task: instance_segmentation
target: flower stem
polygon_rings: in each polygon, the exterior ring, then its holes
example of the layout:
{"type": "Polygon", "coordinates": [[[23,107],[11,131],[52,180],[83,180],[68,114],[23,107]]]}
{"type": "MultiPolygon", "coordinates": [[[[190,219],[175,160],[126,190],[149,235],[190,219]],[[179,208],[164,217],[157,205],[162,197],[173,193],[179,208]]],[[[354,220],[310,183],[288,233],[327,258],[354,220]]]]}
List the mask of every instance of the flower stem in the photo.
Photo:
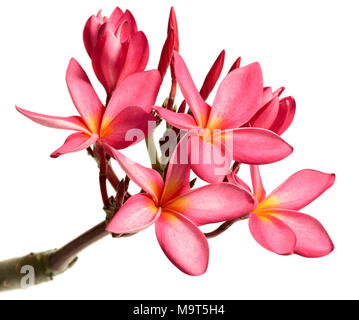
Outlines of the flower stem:
{"type": "MultiPolygon", "coordinates": [[[[120,179],[118,178],[111,165],[108,161],[107,164],[107,178],[109,182],[115,190],[117,190],[119,186],[120,182],[120,179]]],[[[99,158],[98,160],[93,150],[92,150],[90,146],[87,150],[88,154],[98,163],[99,166],[99,158]]]]}
{"type": "Polygon", "coordinates": [[[119,179],[115,173],[110,163],[108,161],[107,166],[107,178],[109,182],[115,190],[118,190],[120,184],[120,180],[119,179]]]}
{"type": "Polygon", "coordinates": [[[249,215],[248,215],[241,217],[241,218],[225,222],[222,225],[212,232],[208,233],[205,233],[206,238],[209,239],[214,238],[220,235],[226,231],[233,225],[237,222],[240,221],[248,219],[249,215]]]}
{"type": "Polygon", "coordinates": [[[99,174],[99,180],[101,195],[104,207],[106,209],[108,208],[110,204],[107,189],[107,173],[108,165],[105,151],[102,145],[100,144],[96,144],[94,150],[94,155],[97,160],[98,158],[99,174]]]}
{"type": "Polygon", "coordinates": [[[170,92],[168,101],[167,108],[168,109],[172,111],[173,111],[173,108],[176,95],[177,89],[177,83],[176,79],[172,77],[171,89],[170,92]]]}
{"type": "Polygon", "coordinates": [[[107,224],[103,222],[96,226],[58,250],[54,250],[37,253],[31,253],[25,256],[12,259],[6,261],[0,262],[0,292],[17,289],[26,288],[31,285],[35,285],[50,281],[56,276],[62,274],[73,266],[77,260],[77,254],[95,242],[103,238],[109,234],[105,229],[107,224]],[[31,274],[26,272],[32,272],[35,279],[31,279],[31,274]],[[28,280],[33,280],[33,283],[27,283],[28,280]]]}
{"type": "Polygon", "coordinates": [[[77,254],[92,244],[103,238],[109,234],[106,230],[106,222],[104,221],[102,222],[83,234],[67,244],[60,249],[55,251],[49,256],[48,263],[48,267],[52,270],[60,272],[64,270],[76,259],[77,254]]]}
{"type": "MultiPolygon", "coordinates": [[[[37,253],[31,253],[25,256],[12,259],[0,262],[0,292],[10,290],[25,288],[29,286],[26,282],[32,280],[26,277],[26,272],[33,271],[34,279],[30,285],[35,285],[45,282],[51,281],[56,276],[63,273],[73,266],[77,260],[77,256],[80,252],[94,243],[105,237],[109,234],[106,230],[106,220],[91,229],[70,242],[58,250],[53,250],[37,253]]],[[[119,199],[116,207],[121,207],[129,196],[127,192],[129,181],[128,176],[124,180],[124,190],[119,190],[121,182],[116,175],[108,161],[105,151],[100,144],[96,144],[94,149],[89,147],[87,150],[89,155],[95,159],[98,164],[100,171],[99,177],[101,193],[104,205],[106,209],[110,210],[110,202],[107,191],[107,179],[118,193],[119,199]]],[[[119,235],[124,237],[129,235],[119,235]]]]}

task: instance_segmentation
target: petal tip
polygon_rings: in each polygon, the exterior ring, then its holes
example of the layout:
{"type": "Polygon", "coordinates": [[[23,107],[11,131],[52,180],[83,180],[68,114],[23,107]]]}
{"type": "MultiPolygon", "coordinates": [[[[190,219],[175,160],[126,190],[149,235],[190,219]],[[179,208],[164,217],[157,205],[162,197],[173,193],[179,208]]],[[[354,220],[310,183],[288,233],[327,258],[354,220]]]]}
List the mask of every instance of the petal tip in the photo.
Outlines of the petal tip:
{"type": "Polygon", "coordinates": [[[289,154],[288,155],[292,154],[294,151],[294,147],[288,144],[289,150],[289,154]]]}
{"type": "Polygon", "coordinates": [[[333,173],[329,175],[331,176],[330,179],[330,185],[331,187],[334,183],[336,179],[336,174],[333,173]]]}
{"type": "Polygon", "coordinates": [[[69,68],[75,65],[79,64],[77,60],[73,57],[72,56],[69,62],[68,68],[69,68]]]}
{"type": "Polygon", "coordinates": [[[55,159],[59,157],[61,155],[59,153],[55,152],[54,152],[49,156],[54,159],[55,159]]]}
{"type": "Polygon", "coordinates": [[[327,249],[328,250],[324,250],[319,253],[318,252],[306,254],[299,252],[294,252],[298,255],[302,257],[312,259],[316,259],[325,257],[329,255],[335,250],[335,246],[331,240],[330,239],[330,244],[327,249]]]}

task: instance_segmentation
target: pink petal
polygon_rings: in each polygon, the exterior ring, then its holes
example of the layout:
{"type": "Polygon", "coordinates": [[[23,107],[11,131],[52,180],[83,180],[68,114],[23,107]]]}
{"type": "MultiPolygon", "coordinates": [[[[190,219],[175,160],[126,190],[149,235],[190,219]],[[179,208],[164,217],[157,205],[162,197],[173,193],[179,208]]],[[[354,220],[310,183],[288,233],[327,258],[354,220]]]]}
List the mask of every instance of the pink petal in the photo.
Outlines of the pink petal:
{"type": "Polygon", "coordinates": [[[135,20],[132,14],[129,10],[126,10],[126,11],[120,18],[116,24],[117,29],[115,33],[115,36],[121,40],[121,42],[125,42],[131,35],[137,32],[137,25],[135,20]]]}
{"type": "Polygon", "coordinates": [[[142,72],[132,75],[122,82],[114,92],[105,111],[102,122],[102,128],[106,128],[109,123],[123,110],[127,107],[132,106],[140,107],[141,108],[148,113],[150,113],[156,100],[161,83],[161,78],[159,72],[155,69],[150,71],[142,72]]]}
{"type": "Polygon", "coordinates": [[[196,122],[192,116],[184,113],[178,113],[174,112],[162,107],[154,107],[154,109],[158,114],[159,116],[175,127],[181,129],[187,129],[189,130],[197,127],[197,123],[196,122]]]}
{"type": "Polygon", "coordinates": [[[204,274],[208,268],[209,256],[209,248],[207,239],[201,231],[189,220],[181,215],[167,212],[163,212],[162,216],[156,223],[156,232],[157,238],[162,249],[170,261],[183,272],[192,276],[198,276],[204,274]]]}
{"type": "Polygon", "coordinates": [[[88,20],[85,26],[83,33],[83,39],[86,50],[89,56],[91,57],[92,53],[93,50],[96,44],[99,31],[103,23],[103,21],[102,17],[95,16],[91,16],[88,20]]]}
{"type": "Polygon", "coordinates": [[[272,125],[269,129],[279,135],[283,134],[289,127],[291,124],[294,118],[296,110],[296,103],[293,97],[287,97],[279,101],[279,108],[277,116],[272,125]]]}
{"type": "Polygon", "coordinates": [[[274,92],[273,93],[274,96],[276,96],[280,97],[285,90],[285,87],[281,87],[274,92]]]}
{"type": "Polygon", "coordinates": [[[229,73],[235,70],[240,68],[241,62],[241,57],[237,58],[230,69],[229,73]]]}
{"type": "Polygon", "coordinates": [[[174,50],[178,52],[179,50],[179,42],[178,27],[177,20],[174,8],[172,7],[171,7],[169,20],[168,27],[168,34],[172,30],[174,34],[174,50]]]}
{"type": "Polygon", "coordinates": [[[267,210],[271,208],[280,208],[292,210],[299,210],[303,208],[320,196],[323,193],[334,184],[335,178],[335,174],[328,174],[313,170],[306,169],[308,170],[303,170],[296,173],[289,178],[275,190],[261,203],[260,208],[267,210]]]}
{"type": "Polygon", "coordinates": [[[120,74],[124,66],[128,48],[128,43],[121,43],[120,39],[117,39],[113,33],[109,31],[105,31],[105,26],[112,26],[112,24],[107,24],[103,26],[101,31],[102,35],[100,36],[94,49],[91,56],[93,68],[96,75],[99,80],[104,87],[108,95],[110,96],[112,92],[116,87],[120,74]]]}
{"type": "Polygon", "coordinates": [[[296,243],[296,237],[293,231],[284,223],[280,220],[270,215],[259,215],[251,213],[249,221],[249,225],[250,231],[255,240],[263,247],[268,250],[280,255],[289,255],[293,254],[295,249],[296,243]]]}
{"type": "Polygon", "coordinates": [[[308,215],[296,211],[286,210],[274,209],[269,211],[269,213],[282,221],[295,233],[296,237],[295,253],[302,256],[310,258],[316,258],[325,256],[329,254],[334,250],[334,246],[327,232],[319,221],[308,215]]]}
{"type": "Polygon", "coordinates": [[[270,130],[277,118],[279,110],[279,99],[280,98],[276,97],[271,100],[271,101],[258,111],[256,115],[250,120],[250,123],[251,127],[267,129],[270,130]]]}
{"type": "Polygon", "coordinates": [[[98,133],[104,108],[92,86],[88,77],[85,72],[79,64],[75,59],[71,59],[67,70],[66,79],[70,94],[75,105],[83,120],[87,125],[90,130],[94,133],[98,133]]]}
{"type": "Polygon", "coordinates": [[[107,19],[105,16],[104,21],[104,22],[100,29],[98,33],[97,40],[102,39],[100,38],[105,37],[108,32],[112,34],[114,34],[116,30],[116,26],[112,23],[108,21],[105,22],[106,18],[107,19]]]}
{"type": "Polygon", "coordinates": [[[188,136],[186,135],[181,139],[173,153],[168,165],[165,182],[164,188],[161,200],[161,203],[164,205],[169,201],[182,194],[190,190],[190,166],[188,162],[188,136]]]}
{"type": "MultiPolygon", "coordinates": [[[[241,128],[233,130],[227,130],[225,133],[226,139],[229,141],[233,141],[233,158],[238,162],[255,165],[272,163],[283,159],[290,155],[293,151],[293,148],[277,135],[269,130],[254,128],[241,128]]],[[[226,144],[229,148],[229,142],[226,144]]]]}
{"type": "Polygon", "coordinates": [[[115,119],[108,125],[104,128],[101,129],[101,140],[116,149],[123,149],[141,141],[149,135],[152,130],[156,127],[156,118],[149,113],[145,112],[142,108],[136,107],[127,107],[117,115],[115,119]]]}
{"type": "Polygon", "coordinates": [[[85,125],[80,117],[76,116],[68,117],[57,117],[40,114],[25,110],[20,108],[16,106],[16,110],[31,120],[41,125],[52,128],[59,129],[71,130],[80,131],[90,134],[90,132],[85,125]]]}
{"type": "Polygon", "coordinates": [[[173,30],[171,30],[168,35],[162,49],[161,55],[158,67],[162,79],[164,78],[168,68],[172,59],[174,47],[174,35],[173,30]]]}
{"type": "Polygon", "coordinates": [[[262,105],[264,106],[270,102],[274,97],[273,91],[271,87],[265,87],[263,90],[262,105]]]}
{"type": "Polygon", "coordinates": [[[233,184],[227,183],[222,183],[218,184],[212,184],[192,190],[178,197],[168,204],[167,204],[165,208],[173,212],[179,212],[198,225],[202,225],[232,220],[239,218],[250,213],[250,211],[254,209],[257,204],[257,202],[253,196],[247,191],[233,184]]]}
{"type": "Polygon", "coordinates": [[[156,207],[153,201],[149,196],[142,194],[138,194],[131,197],[116,214],[107,226],[106,230],[113,233],[118,234],[130,234],[138,232],[147,228],[153,224],[160,217],[161,213],[161,209],[156,207]]]}
{"type": "Polygon", "coordinates": [[[207,127],[213,129],[225,129],[238,128],[247,122],[259,109],[262,105],[263,80],[261,68],[258,63],[253,63],[253,64],[240,68],[229,73],[220,85],[215,98],[209,119],[207,127]]]}
{"type": "Polygon", "coordinates": [[[216,139],[212,141],[205,141],[201,136],[189,137],[189,159],[192,169],[198,177],[210,183],[217,183],[222,182],[226,175],[230,174],[230,167],[233,157],[230,148],[228,148],[220,141],[216,139]]]}
{"type": "Polygon", "coordinates": [[[207,99],[215,86],[219,78],[223,68],[225,56],[225,50],[223,50],[217,58],[206,77],[202,87],[200,91],[200,94],[204,100],[208,100],[207,99]]]}
{"type": "Polygon", "coordinates": [[[109,22],[113,23],[116,27],[119,24],[120,20],[124,13],[123,12],[120,8],[116,7],[109,18],[109,22]]]}
{"type": "Polygon", "coordinates": [[[266,192],[263,185],[259,169],[259,166],[255,165],[251,165],[250,168],[254,195],[258,201],[259,202],[260,202],[265,199],[266,195],[266,192]]]}
{"type": "Polygon", "coordinates": [[[249,186],[233,172],[232,172],[228,175],[227,176],[228,182],[236,185],[246,190],[251,193],[252,192],[249,186]]]}
{"type": "Polygon", "coordinates": [[[98,136],[97,134],[93,134],[90,136],[86,134],[82,133],[74,133],[67,138],[63,146],[58,149],[54,152],[51,155],[52,158],[57,158],[62,155],[69,153],[76,152],[83,150],[87,148],[93,144],[98,140],[98,136]]]}
{"type": "Polygon", "coordinates": [[[125,79],[129,76],[135,73],[144,71],[147,65],[149,57],[149,45],[146,37],[144,33],[140,31],[135,33],[129,37],[129,43],[125,62],[122,69],[119,77],[117,81],[117,86],[125,79]]]}
{"type": "Polygon", "coordinates": [[[163,180],[160,174],[156,171],[152,169],[143,166],[129,159],[113,148],[109,146],[105,145],[106,150],[119,164],[124,171],[129,177],[135,183],[145,191],[152,196],[156,203],[158,203],[163,189],[163,180]]]}
{"type": "Polygon", "coordinates": [[[174,67],[176,76],[183,95],[191,110],[197,122],[198,126],[204,127],[206,126],[209,113],[209,108],[199,93],[193,81],[185,63],[182,58],[178,53],[174,52],[173,58],[174,60],[174,67]]]}

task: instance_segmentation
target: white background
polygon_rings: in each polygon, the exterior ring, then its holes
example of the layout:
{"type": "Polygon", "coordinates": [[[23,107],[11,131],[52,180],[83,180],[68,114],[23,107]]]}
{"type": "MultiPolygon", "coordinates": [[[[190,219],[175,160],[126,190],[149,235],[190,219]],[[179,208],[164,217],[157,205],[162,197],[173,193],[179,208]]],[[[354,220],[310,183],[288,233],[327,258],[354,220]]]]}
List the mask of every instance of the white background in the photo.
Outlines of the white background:
{"type": "MultiPolygon", "coordinates": [[[[221,49],[227,49],[226,72],[237,56],[242,55],[244,65],[257,60],[261,63],[266,84],[275,88],[286,86],[286,94],[296,96],[297,112],[293,125],[283,137],[296,148],[293,155],[279,163],[262,168],[264,182],[269,192],[297,170],[308,168],[337,173],[336,185],[303,211],[319,219],[328,230],[337,249],[327,258],[309,260],[297,256],[281,257],[264,250],[252,239],[246,222],[239,223],[219,238],[210,240],[211,256],[208,274],[197,278],[187,277],[169,263],[157,243],[153,227],[132,238],[124,239],[105,238],[82,253],[76,266],[53,282],[26,290],[1,294],[0,299],[67,298],[158,299],[359,298],[358,213],[357,132],[359,111],[358,98],[359,49],[358,40],[358,1],[257,1],[209,1],[122,0],[30,1],[14,0],[0,3],[1,18],[0,83],[1,144],[0,259],[58,247],[101,221],[103,217],[96,165],[84,152],[67,155],[54,161],[48,155],[62,144],[68,132],[41,127],[23,117],[15,111],[14,105],[42,113],[65,116],[76,114],[63,79],[70,57],[76,57],[87,71],[102,98],[104,93],[93,74],[82,41],[82,29],[88,17],[102,8],[107,15],[117,5],[131,10],[149,39],[151,52],[149,68],[156,68],[166,31],[170,6],[174,5],[178,16],[181,52],[198,86],[221,49]]],[[[130,157],[145,164],[144,149],[142,145],[125,151],[130,157]]],[[[161,103],[168,91],[168,78],[157,103],[161,103]]],[[[244,177],[248,176],[244,167],[244,177]]]]}

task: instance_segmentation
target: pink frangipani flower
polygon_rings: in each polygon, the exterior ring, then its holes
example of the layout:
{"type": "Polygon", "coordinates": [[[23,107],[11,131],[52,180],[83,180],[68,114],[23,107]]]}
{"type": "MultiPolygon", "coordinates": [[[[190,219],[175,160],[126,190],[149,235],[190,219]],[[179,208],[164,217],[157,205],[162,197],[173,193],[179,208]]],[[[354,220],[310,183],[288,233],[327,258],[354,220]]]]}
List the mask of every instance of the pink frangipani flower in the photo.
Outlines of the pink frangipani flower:
{"type": "MultiPolygon", "coordinates": [[[[297,212],[308,205],[333,185],[335,178],[335,174],[328,174],[313,170],[303,170],[294,174],[276,189],[268,197],[263,186],[258,166],[251,166],[251,171],[254,197],[258,200],[258,206],[251,211],[249,218],[249,225],[250,231],[254,238],[260,245],[269,250],[280,255],[288,255],[295,254],[310,258],[322,257],[329,254],[334,250],[334,246],[328,234],[320,222],[308,215],[297,212]]],[[[251,190],[237,176],[231,175],[228,180],[236,185],[240,186],[247,190],[251,190]]]]}
{"type": "Polygon", "coordinates": [[[60,129],[79,131],[68,137],[63,146],[51,154],[51,157],[55,158],[66,153],[79,151],[87,148],[98,141],[108,144],[117,149],[122,149],[140,141],[127,141],[126,134],[132,129],[137,129],[143,131],[143,139],[148,133],[148,123],[156,120],[150,113],[155,102],[160,87],[161,79],[158,71],[154,70],[133,74],[123,81],[115,91],[106,108],[101,102],[93,88],[85,72],[76,60],[72,59],[67,70],[66,79],[70,94],[80,116],[62,117],[57,117],[40,114],[32,112],[16,107],[19,112],[35,122],[48,127],[60,129]]]}
{"type": "MultiPolygon", "coordinates": [[[[262,106],[259,110],[243,127],[263,128],[271,131],[281,136],[289,127],[293,121],[296,110],[296,103],[293,97],[290,96],[280,99],[280,97],[286,88],[282,87],[274,92],[271,87],[265,87],[263,90],[262,106]]],[[[233,65],[230,71],[240,68],[241,59],[239,57],[233,65]]]]}
{"type": "Polygon", "coordinates": [[[253,164],[266,164],[278,161],[290,155],[294,149],[276,134],[268,130],[256,128],[240,128],[254,116],[262,106],[263,96],[263,81],[260,65],[256,63],[234,70],[227,75],[220,85],[214,100],[212,108],[206,103],[196,88],[185,64],[180,55],[174,51],[174,67],[177,79],[186,101],[191,109],[192,115],[172,112],[160,107],[155,107],[156,112],[174,127],[187,130],[197,130],[199,138],[190,137],[190,146],[189,155],[192,169],[199,177],[208,182],[217,182],[222,181],[226,174],[224,170],[217,172],[218,169],[228,169],[232,159],[242,163],[253,164]],[[216,163],[215,159],[225,158],[224,163],[216,163]],[[230,145],[226,142],[230,140],[230,145]]]}
{"type": "Polygon", "coordinates": [[[85,47],[92,61],[93,67],[96,75],[104,87],[109,96],[124,79],[130,75],[137,72],[144,71],[149,59],[149,47],[147,39],[144,33],[138,30],[136,22],[130,11],[123,13],[121,9],[116,8],[110,17],[102,17],[101,11],[95,16],[90,17],[85,26],[83,36],[85,47]]]}
{"type": "MultiPolygon", "coordinates": [[[[249,213],[256,204],[255,198],[248,192],[230,183],[213,184],[192,190],[190,190],[190,165],[183,164],[179,161],[170,161],[165,182],[157,171],[142,166],[130,160],[116,150],[108,148],[107,152],[115,158],[126,173],[144,192],[131,197],[117,213],[108,225],[107,230],[116,234],[129,234],[137,232],[155,224],[156,234],[159,243],[162,249],[171,262],[183,272],[193,276],[201,275],[207,271],[209,256],[209,249],[207,239],[197,226],[239,218],[249,213]]],[[[179,154],[175,151],[172,160],[179,154]]]]}
{"type": "Polygon", "coordinates": [[[273,93],[271,87],[265,87],[263,94],[263,106],[251,119],[248,124],[251,127],[267,129],[274,132],[279,135],[281,135],[286,131],[293,121],[296,110],[296,103],[293,97],[287,97],[280,99],[281,94],[283,93],[284,89],[283,87],[274,92],[273,93]]]}

